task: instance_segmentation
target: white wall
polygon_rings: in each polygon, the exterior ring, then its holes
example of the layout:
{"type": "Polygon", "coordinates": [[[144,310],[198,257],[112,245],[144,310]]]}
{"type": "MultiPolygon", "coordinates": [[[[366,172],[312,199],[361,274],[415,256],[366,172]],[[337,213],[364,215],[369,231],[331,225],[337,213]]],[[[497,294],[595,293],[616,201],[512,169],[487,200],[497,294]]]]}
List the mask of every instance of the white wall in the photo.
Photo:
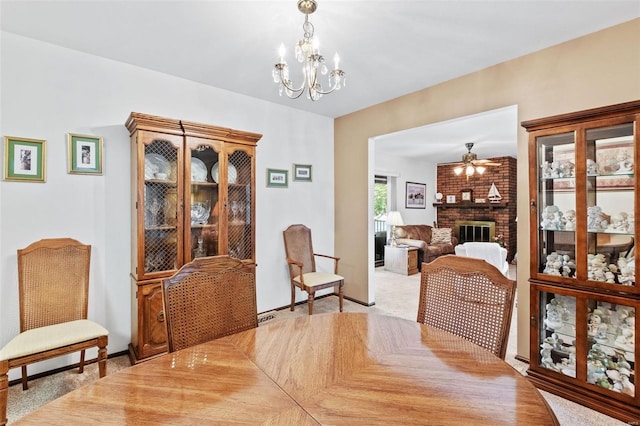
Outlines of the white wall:
{"type": "MultiPolygon", "coordinates": [[[[257,148],[257,292],[259,313],[289,304],[290,290],[282,240],[282,230],[292,223],[303,223],[313,229],[314,250],[332,254],[334,245],[334,203],[333,120],[155,72],[2,32],[1,76],[0,131],[4,135],[47,140],[46,183],[0,182],[0,345],[4,345],[19,332],[16,250],[42,238],[71,237],[93,246],[89,315],[110,330],[109,353],[125,351],[130,340],[130,230],[129,135],[123,124],[132,111],[228,127],[263,134],[257,148]],[[104,174],[100,176],[66,174],[66,136],[68,132],[102,136],[104,140],[104,174]],[[266,188],[266,168],[292,169],[292,163],[313,164],[312,183],[290,182],[287,189],[266,188]]],[[[75,362],[77,355],[29,367],[31,374],[75,362]]],[[[13,370],[9,379],[17,378],[19,371],[13,370]]],[[[297,301],[307,297],[299,293],[297,301]]],[[[269,84],[268,71],[264,83],[269,84]]]]}
{"type": "MultiPolygon", "coordinates": [[[[422,224],[433,225],[435,218],[435,209],[432,204],[435,198],[436,180],[436,164],[425,160],[415,160],[407,158],[384,155],[375,155],[374,164],[374,174],[391,174],[396,176],[397,188],[396,198],[398,211],[400,211],[405,224],[422,224]],[[405,208],[406,182],[426,183],[426,209],[409,209],[405,208]]],[[[373,180],[373,174],[370,179],[373,180]]]]}

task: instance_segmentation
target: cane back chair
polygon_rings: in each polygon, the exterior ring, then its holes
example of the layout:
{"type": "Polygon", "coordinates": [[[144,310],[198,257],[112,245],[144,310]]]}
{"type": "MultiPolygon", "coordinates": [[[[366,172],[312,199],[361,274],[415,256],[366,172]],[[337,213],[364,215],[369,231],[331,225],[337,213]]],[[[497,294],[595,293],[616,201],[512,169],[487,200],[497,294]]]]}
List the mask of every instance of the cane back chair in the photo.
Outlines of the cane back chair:
{"type": "Polygon", "coordinates": [[[322,254],[314,253],[312,243],[311,230],[303,224],[290,225],[283,233],[285,250],[290,275],[291,289],[291,311],[295,310],[295,288],[297,287],[308,293],[308,313],[312,316],[315,291],[338,286],[339,310],[343,312],[343,294],[344,278],[338,274],[338,266],[339,258],[322,254]],[[334,273],[317,271],[315,261],[316,256],[334,260],[334,273]]]}
{"type": "Polygon", "coordinates": [[[169,351],[172,352],[201,343],[253,328],[258,327],[255,276],[255,265],[249,265],[226,255],[197,258],[186,264],[172,276],[163,281],[164,299],[164,308],[169,346],[169,351]]]}
{"type": "Polygon", "coordinates": [[[514,302],[516,282],[506,277],[494,266],[482,259],[448,255],[440,257],[429,263],[423,263],[421,273],[421,283],[417,322],[433,326],[464,338],[490,351],[500,358],[505,359],[514,302]]]}
{"type": "Polygon", "coordinates": [[[97,356],[100,378],[106,375],[108,332],[105,328],[93,321],[87,319],[91,246],[69,238],[43,239],[17,251],[19,295],[20,333],[0,350],[0,425],[7,423],[6,410],[8,387],[8,370],[17,367],[22,368],[22,385],[24,390],[28,389],[27,376],[27,365],[55,357],[80,351],[79,372],[83,373],[85,360],[85,350],[94,347],[98,348],[97,356]]]}

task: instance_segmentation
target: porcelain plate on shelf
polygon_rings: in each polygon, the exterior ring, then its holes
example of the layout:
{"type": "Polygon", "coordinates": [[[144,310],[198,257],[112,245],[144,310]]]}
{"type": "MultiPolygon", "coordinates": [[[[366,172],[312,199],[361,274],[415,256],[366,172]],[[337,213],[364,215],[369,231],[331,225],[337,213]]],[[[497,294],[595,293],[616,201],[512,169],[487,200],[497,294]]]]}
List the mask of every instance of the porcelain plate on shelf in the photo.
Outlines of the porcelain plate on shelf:
{"type": "Polygon", "coordinates": [[[207,182],[207,168],[204,162],[198,158],[192,156],[191,161],[191,177],[192,181],[199,182],[207,182]]]}
{"type": "Polygon", "coordinates": [[[170,164],[168,160],[160,154],[154,153],[146,153],[145,156],[145,179],[152,179],[156,178],[157,173],[165,174],[165,178],[170,175],[171,169],[170,164]]]}
{"type": "MultiPolygon", "coordinates": [[[[228,164],[228,183],[232,183],[230,184],[236,183],[237,179],[237,170],[232,164],[228,164]]],[[[217,162],[213,165],[211,173],[214,181],[214,182],[218,183],[219,177],[219,163],[217,162]]]]}

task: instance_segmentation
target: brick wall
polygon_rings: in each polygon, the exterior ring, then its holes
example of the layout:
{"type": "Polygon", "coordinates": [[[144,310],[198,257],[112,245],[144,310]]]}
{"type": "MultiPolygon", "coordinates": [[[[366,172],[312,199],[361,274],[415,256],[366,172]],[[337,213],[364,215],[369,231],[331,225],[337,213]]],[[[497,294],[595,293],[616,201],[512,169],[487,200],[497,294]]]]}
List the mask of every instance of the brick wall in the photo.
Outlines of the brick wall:
{"type": "Polygon", "coordinates": [[[507,260],[511,261],[516,253],[517,241],[516,219],[517,213],[517,160],[512,157],[497,157],[490,159],[502,165],[498,167],[488,167],[484,174],[471,176],[468,180],[465,175],[457,176],[453,173],[453,165],[437,165],[437,192],[443,193],[443,205],[437,207],[437,221],[438,227],[454,227],[455,220],[473,220],[494,221],[496,225],[495,235],[502,234],[508,251],[507,260]],[[487,197],[492,182],[495,184],[502,197],[500,205],[489,204],[487,197]],[[473,190],[471,203],[461,201],[461,190],[469,189],[473,190]],[[447,195],[456,195],[456,205],[445,204],[447,195]],[[477,204],[473,202],[477,198],[487,199],[485,204],[477,204]]]}

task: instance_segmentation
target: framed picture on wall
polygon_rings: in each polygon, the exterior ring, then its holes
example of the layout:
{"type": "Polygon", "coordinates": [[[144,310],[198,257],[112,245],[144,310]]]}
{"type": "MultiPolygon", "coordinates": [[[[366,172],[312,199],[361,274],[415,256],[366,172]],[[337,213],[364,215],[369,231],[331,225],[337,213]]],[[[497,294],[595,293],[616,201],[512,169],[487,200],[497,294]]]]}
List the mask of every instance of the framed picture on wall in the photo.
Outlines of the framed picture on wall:
{"type": "Polygon", "coordinates": [[[286,188],[288,185],[288,170],[272,169],[267,169],[267,187],[275,187],[286,188]]]}
{"type": "Polygon", "coordinates": [[[406,182],[406,187],[405,208],[413,208],[426,209],[426,184],[411,182],[406,182]]]}
{"type": "Polygon", "coordinates": [[[7,136],[4,139],[5,147],[4,180],[11,181],[38,182],[45,182],[46,142],[45,140],[32,139],[7,136]]]}
{"type": "Polygon", "coordinates": [[[293,180],[295,181],[312,182],[312,166],[308,165],[294,164],[293,169],[294,173],[293,174],[293,180]]]}
{"type": "Polygon", "coordinates": [[[67,137],[68,143],[68,173],[75,174],[89,174],[102,175],[103,141],[101,137],[95,136],[91,136],[69,133],[67,137]]]}

